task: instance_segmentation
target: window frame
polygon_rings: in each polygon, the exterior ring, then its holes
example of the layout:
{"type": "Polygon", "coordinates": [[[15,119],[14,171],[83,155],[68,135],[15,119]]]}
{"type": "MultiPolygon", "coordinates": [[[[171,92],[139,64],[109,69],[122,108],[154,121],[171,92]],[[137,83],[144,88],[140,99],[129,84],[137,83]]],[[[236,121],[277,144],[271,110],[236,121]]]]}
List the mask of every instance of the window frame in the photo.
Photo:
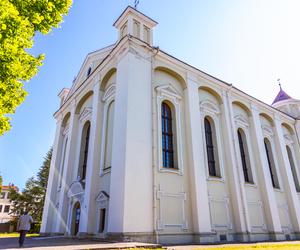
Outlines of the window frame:
{"type": "Polygon", "coordinates": [[[162,131],[161,135],[162,145],[162,167],[172,169],[178,169],[178,166],[176,166],[175,161],[176,152],[174,148],[174,143],[176,148],[176,142],[174,142],[174,131],[173,133],[174,127],[174,116],[172,111],[172,107],[165,101],[163,101],[161,107],[161,123],[166,125],[162,126],[162,131]],[[167,141],[169,141],[171,146],[171,148],[166,147],[167,141]],[[170,159],[169,165],[164,163],[167,161],[167,158],[171,158],[170,159]],[[169,130],[163,128],[169,127],[169,130]]]}
{"type": "Polygon", "coordinates": [[[106,141],[106,135],[107,127],[108,119],[107,121],[108,115],[108,111],[111,103],[115,101],[116,87],[115,83],[113,83],[108,86],[104,92],[102,100],[104,102],[103,113],[102,127],[101,134],[101,138],[100,157],[100,168],[99,175],[100,177],[106,174],[111,172],[111,168],[105,168],[105,161],[106,141]]]}
{"type": "Polygon", "coordinates": [[[92,126],[92,113],[93,111],[92,107],[85,107],[80,113],[80,114],[78,118],[78,125],[76,143],[77,141],[76,152],[76,159],[74,163],[74,167],[75,166],[72,171],[73,179],[75,181],[79,181],[79,171],[81,158],[82,138],[83,130],[86,123],[86,122],[90,122],[90,126],[92,126]]]}
{"type": "Polygon", "coordinates": [[[156,97],[157,125],[157,160],[158,172],[165,173],[172,173],[180,175],[183,175],[184,171],[183,160],[183,146],[182,131],[184,124],[181,118],[183,112],[182,101],[182,97],[174,87],[170,84],[168,85],[162,85],[155,88],[156,92],[156,97]],[[162,116],[161,111],[161,107],[163,102],[169,103],[174,107],[173,123],[175,130],[173,133],[176,137],[172,142],[176,141],[176,143],[173,147],[176,155],[174,157],[177,168],[167,168],[163,167],[162,142],[162,123],[161,118],[162,116]]]}
{"type": "Polygon", "coordinates": [[[300,191],[300,181],[298,175],[297,167],[294,155],[294,150],[293,145],[286,144],[286,146],[287,154],[290,166],[291,171],[293,178],[293,179],[295,186],[296,191],[299,195],[300,191]],[[289,155],[288,148],[290,152],[290,154],[289,155]],[[292,159],[292,163],[291,161],[292,159]],[[293,163],[293,167],[292,165],[293,163]],[[295,180],[296,178],[296,182],[295,180]]]}
{"type": "Polygon", "coordinates": [[[217,158],[218,156],[218,152],[216,156],[216,154],[215,147],[216,149],[217,145],[215,145],[214,140],[216,141],[217,140],[213,137],[216,137],[216,133],[213,122],[209,116],[204,117],[204,126],[205,140],[206,150],[207,160],[208,172],[210,177],[219,178],[221,178],[221,175],[220,170],[218,166],[217,158]],[[213,172],[215,173],[210,173],[213,172]]]}
{"type": "Polygon", "coordinates": [[[265,151],[265,153],[267,161],[270,177],[273,189],[278,191],[282,190],[282,184],[280,181],[278,173],[280,171],[278,171],[276,159],[273,152],[275,152],[273,146],[272,142],[272,138],[265,136],[264,136],[263,140],[265,151]],[[273,169],[274,169],[277,181],[277,186],[275,182],[276,180],[273,179],[274,174],[272,171],[272,164],[274,164],[273,169]],[[269,150],[267,148],[266,139],[269,143],[269,147],[271,151],[271,155],[268,154],[269,150]],[[271,156],[272,158],[269,157],[271,156]]]}
{"type": "MultiPolygon", "coordinates": [[[[253,143],[251,139],[251,134],[250,136],[251,131],[249,129],[250,126],[249,121],[249,116],[245,117],[245,116],[241,114],[237,114],[234,116],[235,126],[236,130],[240,129],[243,130],[247,144],[248,149],[248,153],[251,170],[252,175],[253,183],[250,183],[244,182],[244,185],[249,187],[253,187],[257,188],[257,183],[258,183],[257,179],[256,168],[255,157],[254,159],[253,143]]],[[[238,160],[239,164],[241,164],[239,154],[238,156],[238,160]]],[[[241,178],[243,178],[243,174],[241,170],[240,174],[241,178]]],[[[237,149],[236,147],[237,152],[239,151],[239,147],[236,143],[237,149]]],[[[236,140],[238,140],[237,135],[235,132],[236,140]]],[[[243,170],[240,168],[239,168],[239,169],[243,170]]]]}
{"type": "Polygon", "coordinates": [[[4,205],[3,212],[4,213],[9,213],[10,211],[10,205],[4,205]],[[6,209],[8,206],[8,211],[6,211],[6,209]]]}
{"type": "Polygon", "coordinates": [[[225,182],[226,178],[224,168],[224,154],[222,145],[223,141],[221,137],[221,125],[220,121],[221,117],[221,112],[219,107],[220,106],[209,100],[202,100],[204,101],[200,101],[200,105],[199,106],[200,110],[201,122],[201,126],[203,141],[204,152],[205,167],[207,179],[207,181],[212,181],[225,182]],[[206,145],[205,133],[204,122],[205,117],[208,117],[213,121],[215,129],[215,135],[217,151],[217,157],[219,165],[219,171],[221,176],[219,177],[210,176],[209,174],[208,167],[208,163],[206,145]]]}
{"type": "Polygon", "coordinates": [[[244,178],[244,183],[247,185],[251,185],[251,186],[255,185],[255,176],[253,167],[254,165],[252,164],[253,162],[251,158],[250,142],[249,138],[246,131],[242,128],[239,127],[236,131],[237,131],[238,141],[239,155],[240,157],[239,158],[242,168],[242,170],[244,178]],[[243,163],[241,148],[239,134],[240,134],[242,141],[243,145],[243,149],[245,156],[246,169],[248,174],[248,181],[246,181],[244,170],[245,167],[243,163]],[[246,164],[249,163],[249,166],[246,164]],[[247,162],[247,158],[248,156],[248,160],[247,162]]]}

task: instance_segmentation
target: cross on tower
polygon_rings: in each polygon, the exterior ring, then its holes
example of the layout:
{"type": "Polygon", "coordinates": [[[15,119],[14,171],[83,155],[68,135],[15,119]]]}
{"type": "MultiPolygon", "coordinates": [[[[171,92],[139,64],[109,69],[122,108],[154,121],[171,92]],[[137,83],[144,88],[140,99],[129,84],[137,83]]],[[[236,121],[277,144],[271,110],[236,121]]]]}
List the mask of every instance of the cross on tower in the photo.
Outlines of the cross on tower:
{"type": "Polygon", "coordinates": [[[134,7],[136,10],[139,3],[139,0],[135,0],[134,3],[134,7]]]}
{"type": "Polygon", "coordinates": [[[281,90],[281,84],[280,79],[277,79],[278,84],[281,90]]]}

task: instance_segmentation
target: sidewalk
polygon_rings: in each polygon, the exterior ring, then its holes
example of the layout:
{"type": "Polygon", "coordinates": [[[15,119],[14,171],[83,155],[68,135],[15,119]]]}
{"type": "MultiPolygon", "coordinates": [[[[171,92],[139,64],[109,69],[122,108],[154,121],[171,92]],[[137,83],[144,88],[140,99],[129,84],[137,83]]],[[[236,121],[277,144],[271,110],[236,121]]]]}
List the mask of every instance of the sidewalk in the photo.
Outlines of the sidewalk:
{"type": "MultiPolygon", "coordinates": [[[[24,249],[54,250],[61,250],[59,249],[68,250],[74,249],[76,250],[81,249],[79,250],[88,249],[116,249],[139,248],[144,247],[147,248],[154,248],[159,247],[159,245],[143,243],[135,242],[124,242],[118,243],[106,242],[102,242],[94,240],[78,239],[74,239],[59,237],[46,237],[40,238],[30,237],[32,238],[27,238],[24,245],[24,249]]],[[[20,249],[18,246],[18,238],[0,238],[0,249],[20,249]]]]}

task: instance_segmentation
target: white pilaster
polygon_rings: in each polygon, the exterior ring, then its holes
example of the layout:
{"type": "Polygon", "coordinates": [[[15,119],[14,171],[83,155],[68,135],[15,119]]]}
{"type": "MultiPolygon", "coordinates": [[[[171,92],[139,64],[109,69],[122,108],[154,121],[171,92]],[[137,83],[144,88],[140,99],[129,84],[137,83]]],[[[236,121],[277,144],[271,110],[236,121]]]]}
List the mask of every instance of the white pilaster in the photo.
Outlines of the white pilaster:
{"type": "Polygon", "coordinates": [[[256,161],[257,165],[259,184],[261,188],[263,199],[263,204],[265,209],[265,213],[267,220],[268,227],[269,233],[274,234],[275,239],[279,240],[283,240],[282,230],[278,210],[277,204],[271,179],[265,148],[264,143],[264,138],[262,132],[262,126],[260,120],[260,116],[259,112],[256,107],[252,104],[251,109],[252,113],[251,126],[253,129],[253,139],[255,152],[257,157],[256,161]]]}
{"type": "Polygon", "coordinates": [[[300,233],[300,207],[299,200],[297,194],[289,160],[286,148],[286,144],[283,133],[282,127],[282,123],[279,118],[280,117],[275,117],[275,126],[276,134],[275,132],[276,142],[276,148],[277,154],[280,164],[280,171],[283,182],[284,188],[287,198],[289,206],[290,215],[294,230],[296,233],[300,233]]]}
{"type": "Polygon", "coordinates": [[[100,110],[101,101],[100,94],[100,74],[94,78],[93,97],[93,108],[91,124],[91,128],[89,146],[89,150],[87,162],[87,167],[85,187],[84,203],[82,207],[81,213],[80,230],[81,233],[86,233],[90,234],[94,233],[95,226],[96,208],[96,196],[99,191],[98,189],[99,185],[99,174],[100,138],[100,110]]]}
{"type": "Polygon", "coordinates": [[[137,232],[153,232],[153,199],[148,199],[153,196],[152,151],[151,90],[151,62],[138,52],[131,52],[131,47],[118,63],[117,67],[116,92],[113,137],[112,160],[110,194],[108,225],[108,233],[137,232]]]}
{"type": "Polygon", "coordinates": [[[53,149],[51,162],[46,194],[43,212],[41,229],[40,232],[43,233],[48,233],[52,232],[52,226],[54,221],[53,219],[53,215],[56,209],[55,199],[56,197],[57,186],[59,171],[58,169],[61,149],[62,139],[62,117],[59,117],[57,121],[55,137],[53,145],[53,149]]]}
{"type": "MultiPolygon", "coordinates": [[[[223,117],[224,121],[223,133],[226,144],[225,151],[227,156],[228,164],[227,168],[228,172],[228,178],[231,196],[231,203],[232,201],[234,219],[237,233],[243,234],[247,234],[250,230],[248,226],[248,221],[249,219],[247,215],[245,195],[244,186],[244,182],[241,177],[241,173],[237,158],[238,152],[236,149],[236,145],[238,145],[238,141],[236,139],[236,130],[233,116],[232,103],[228,94],[229,93],[224,91],[222,94],[223,96],[223,103],[224,113],[223,117]]],[[[246,241],[247,239],[242,238],[246,241]]]]}
{"type": "Polygon", "coordinates": [[[71,174],[73,170],[74,166],[74,162],[76,146],[77,132],[78,116],[75,112],[76,108],[75,100],[71,105],[72,105],[70,113],[71,113],[70,117],[69,132],[68,134],[69,138],[68,143],[66,149],[66,158],[65,165],[62,178],[62,183],[59,195],[59,203],[58,212],[56,218],[56,223],[55,232],[60,233],[65,233],[67,230],[67,220],[68,204],[69,204],[67,196],[67,192],[70,186],[72,181],[71,174]]]}
{"type": "Polygon", "coordinates": [[[187,84],[187,88],[185,89],[186,105],[188,117],[187,122],[188,145],[188,149],[190,161],[189,161],[191,170],[190,174],[191,190],[192,212],[193,216],[194,233],[205,234],[211,233],[212,229],[211,225],[208,195],[206,176],[205,167],[202,156],[204,155],[203,144],[204,139],[200,129],[201,125],[201,116],[199,108],[199,96],[198,89],[199,87],[195,80],[192,76],[188,76],[187,84]]]}

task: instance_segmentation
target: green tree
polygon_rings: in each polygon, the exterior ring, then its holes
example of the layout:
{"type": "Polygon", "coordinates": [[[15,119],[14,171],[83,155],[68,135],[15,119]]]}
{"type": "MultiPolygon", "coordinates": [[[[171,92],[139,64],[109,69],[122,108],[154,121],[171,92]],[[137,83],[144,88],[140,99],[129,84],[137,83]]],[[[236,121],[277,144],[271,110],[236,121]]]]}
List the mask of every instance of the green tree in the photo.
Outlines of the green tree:
{"type": "Polygon", "coordinates": [[[23,192],[18,192],[11,188],[9,192],[9,198],[13,205],[13,208],[11,213],[16,214],[20,214],[25,210],[29,211],[35,221],[40,222],[42,218],[42,215],[45,198],[47,186],[49,172],[52,154],[52,147],[45,156],[44,161],[37,174],[36,177],[32,177],[28,179],[25,185],[23,192]]]}
{"type": "Polygon", "coordinates": [[[24,101],[26,94],[23,83],[30,80],[33,76],[37,74],[39,66],[41,66],[45,55],[32,56],[28,51],[33,45],[33,38],[37,31],[45,34],[49,33],[53,27],[58,27],[62,20],[64,15],[66,15],[72,3],[72,0],[0,0],[0,136],[10,129],[10,122],[11,116],[19,105],[24,101]]]}

